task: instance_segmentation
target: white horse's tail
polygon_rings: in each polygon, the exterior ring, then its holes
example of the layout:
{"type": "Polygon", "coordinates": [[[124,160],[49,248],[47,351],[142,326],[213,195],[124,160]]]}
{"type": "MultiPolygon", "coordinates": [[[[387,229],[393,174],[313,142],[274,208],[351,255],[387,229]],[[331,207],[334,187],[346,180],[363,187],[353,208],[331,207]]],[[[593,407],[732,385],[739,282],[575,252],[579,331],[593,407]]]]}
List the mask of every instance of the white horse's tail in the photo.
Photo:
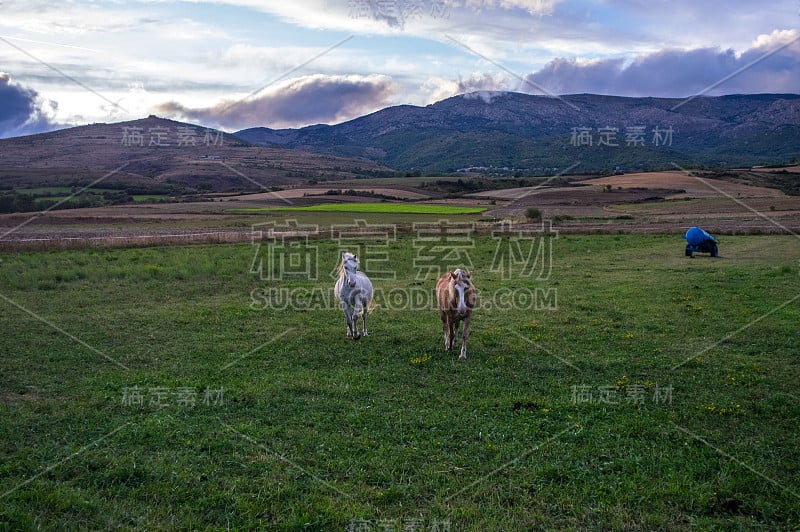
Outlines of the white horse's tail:
{"type": "Polygon", "coordinates": [[[369,302],[366,310],[367,314],[371,314],[377,306],[377,305],[374,298],[371,298],[369,302]]]}

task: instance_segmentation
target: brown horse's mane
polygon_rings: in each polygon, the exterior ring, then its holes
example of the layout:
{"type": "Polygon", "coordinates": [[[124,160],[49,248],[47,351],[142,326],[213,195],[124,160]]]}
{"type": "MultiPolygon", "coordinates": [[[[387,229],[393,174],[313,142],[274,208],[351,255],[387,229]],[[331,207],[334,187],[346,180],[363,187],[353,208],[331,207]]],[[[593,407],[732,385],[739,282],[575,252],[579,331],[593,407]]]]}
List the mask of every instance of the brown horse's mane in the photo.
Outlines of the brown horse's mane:
{"type": "MultiPolygon", "coordinates": [[[[463,279],[465,286],[464,296],[465,300],[464,302],[468,309],[473,309],[475,302],[475,296],[476,292],[475,285],[472,283],[471,276],[468,272],[464,271],[469,277],[463,279]]],[[[449,272],[442,276],[442,279],[446,279],[446,287],[448,302],[454,302],[456,298],[455,286],[458,280],[449,272]]]]}

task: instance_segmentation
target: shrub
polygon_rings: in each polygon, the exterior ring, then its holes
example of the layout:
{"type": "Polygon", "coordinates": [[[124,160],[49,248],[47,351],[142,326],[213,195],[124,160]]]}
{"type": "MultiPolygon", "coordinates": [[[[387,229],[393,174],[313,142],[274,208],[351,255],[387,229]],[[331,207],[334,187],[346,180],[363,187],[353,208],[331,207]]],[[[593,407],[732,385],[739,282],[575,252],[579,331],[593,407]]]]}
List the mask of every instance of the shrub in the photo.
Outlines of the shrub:
{"type": "Polygon", "coordinates": [[[525,215],[528,219],[535,220],[539,220],[542,218],[542,214],[540,209],[535,207],[530,207],[525,211],[525,215]]]}

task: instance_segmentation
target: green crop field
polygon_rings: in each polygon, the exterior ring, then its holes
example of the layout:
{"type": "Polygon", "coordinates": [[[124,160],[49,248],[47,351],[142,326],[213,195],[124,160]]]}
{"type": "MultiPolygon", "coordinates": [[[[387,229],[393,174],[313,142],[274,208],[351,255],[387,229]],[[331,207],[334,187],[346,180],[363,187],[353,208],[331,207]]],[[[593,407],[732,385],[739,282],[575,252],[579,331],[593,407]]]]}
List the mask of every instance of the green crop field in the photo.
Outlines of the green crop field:
{"type": "Polygon", "coordinates": [[[311,206],[299,207],[279,207],[232,209],[231,212],[241,212],[254,213],[270,211],[315,212],[369,213],[410,214],[461,215],[466,214],[479,214],[488,209],[481,207],[469,207],[446,205],[418,204],[408,203],[326,203],[311,206]]]}
{"type": "Polygon", "coordinates": [[[424,239],[412,237],[288,242],[276,246],[224,245],[0,254],[0,529],[239,529],[320,530],[735,529],[791,530],[800,527],[800,449],[796,437],[800,412],[800,242],[793,236],[721,236],[719,259],[683,257],[683,242],[678,236],[522,236],[507,239],[470,235],[449,255],[435,255],[424,239]],[[437,261],[469,264],[480,293],[465,362],[444,351],[440,320],[431,303],[437,261]],[[358,253],[376,288],[377,307],[368,320],[370,335],[356,342],[345,338],[345,320],[332,297],[333,276],[342,245],[358,253]]]}
{"type": "Polygon", "coordinates": [[[144,202],[154,200],[159,200],[168,198],[169,196],[162,194],[138,194],[130,196],[134,202],[144,202]]]}

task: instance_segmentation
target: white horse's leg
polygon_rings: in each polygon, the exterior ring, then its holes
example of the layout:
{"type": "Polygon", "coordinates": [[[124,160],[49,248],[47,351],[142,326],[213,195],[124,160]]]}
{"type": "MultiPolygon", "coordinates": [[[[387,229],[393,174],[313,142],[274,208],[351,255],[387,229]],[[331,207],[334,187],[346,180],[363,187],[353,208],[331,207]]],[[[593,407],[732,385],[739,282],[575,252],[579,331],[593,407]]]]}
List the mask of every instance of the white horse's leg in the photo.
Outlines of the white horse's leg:
{"type": "Polygon", "coordinates": [[[368,305],[370,304],[367,302],[362,304],[362,310],[363,332],[363,336],[368,336],[367,323],[368,305]]]}
{"type": "Polygon", "coordinates": [[[351,314],[350,306],[346,301],[342,301],[341,305],[346,319],[346,326],[347,328],[346,335],[348,338],[353,336],[353,330],[351,314]]]}
{"type": "Polygon", "coordinates": [[[354,304],[355,306],[354,319],[354,323],[357,329],[358,324],[359,314],[362,320],[362,336],[368,336],[367,325],[367,313],[370,297],[371,299],[372,291],[371,286],[368,280],[364,278],[366,285],[365,287],[359,287],[356,292],[354,304]]]}
{"type": "Polygon", "coordinates": [[[462,343],[461,350],[459,358],[462,359],[466,359],[467,340],[469,333],[469,328],[471,320],[471,314],[468,313],[464,320],[463,330],[462,335],[462,343]]]}
{"type": "Polygon", "coordinates": [[[356,308],[353,312],[353,340],[357,340],[361,337],[361,333],[358,329],[358,307],[356,307],[356,308]]]}
{"type": "Polygon", "coordinates": [[[352,310],[351,319],[353,330],[353,339],[356,340],[360,339],[361,335],[358,328],[358,319],[360,310],[358,301],[356,301],[354,305],[352,310]]]}

